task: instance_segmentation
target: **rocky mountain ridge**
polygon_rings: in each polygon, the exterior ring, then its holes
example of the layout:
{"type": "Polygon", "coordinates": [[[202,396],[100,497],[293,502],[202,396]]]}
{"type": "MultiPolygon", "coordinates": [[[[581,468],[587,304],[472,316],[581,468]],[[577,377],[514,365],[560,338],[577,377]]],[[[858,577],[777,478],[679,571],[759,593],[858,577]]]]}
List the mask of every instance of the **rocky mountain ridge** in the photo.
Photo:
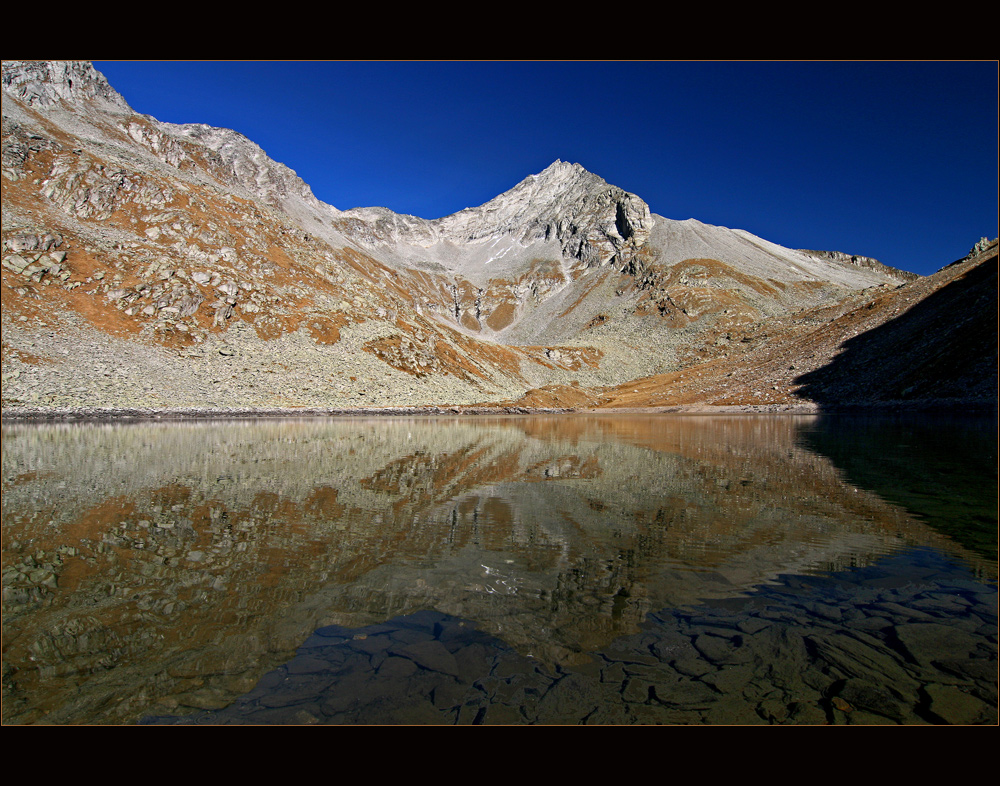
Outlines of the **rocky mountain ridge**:
{"type": "MultiPolygon", "coordinates": [[[[578,164],[557,161],[537,175],[531,175],[503,194],[478,207],[468,208],[452,215],[429,221],[412,217],[401,217],[386,210],[360,208],[344,212],[343,216],[358,217],[386,230],[376,235],[381,244],[393,247],[404,245],[427,249],[438,242],[462,245],[490,243],[490,257],[483,260],[472,254],[471,258],[483,267],[501,258],[515,248],[510,243],[496,248],[496,242],[508,238],[523,249],[537,243],[556,243],[563,258],[591,267],[602,266],[635,252],[645,244],[653,221],[647,204],[637,197],[607,183],[578,164]]],[[[466,273],[472,267],[468,258],[458,262],[466,273]]]]}
{"type": "Polygon", "coordinates": [[[5,410],[130,407],[244,408],[421,406],[511,401],[547,385],[596,391],[654,374],[675,373],[744,348],[778,322],[915,284],[914,277],[863,257],[786,249],[745,232],[656,216],[639,197],[612,186],[579,165],[558,161],[485,204],[431,221],[378,208],[336,209],[317,200],[306,183],[238,132],[195,124],[171,125],[136,113],[88,63],[3,62],[3,403],[5,410]]]}
{"type": "Polygon", "coordinates": [[[48,107],[64,102],[80,102],[90,100],[99,100],[106,111],[132,113],[132,109],[120,94],[111,87],[104,76],[95,70],[89,63],[78,61],[3,61],[1,78],[3,90],[28,107],[48,107]]]}

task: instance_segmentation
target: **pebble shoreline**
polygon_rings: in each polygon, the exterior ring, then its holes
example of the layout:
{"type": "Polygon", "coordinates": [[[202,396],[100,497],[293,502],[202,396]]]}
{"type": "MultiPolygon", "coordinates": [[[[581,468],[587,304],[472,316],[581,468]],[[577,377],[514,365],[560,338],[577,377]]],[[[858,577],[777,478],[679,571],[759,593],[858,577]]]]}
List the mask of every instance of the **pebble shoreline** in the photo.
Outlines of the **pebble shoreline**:
{"type": "Polygon", "coordinates": [[[280,408],[233,407],[225,408],[174,408],[144,407],[120,408],[90,407],[68,408],[34,408],[12,407],[0,410],[0,420],[42,422],[124,420],[264,419],[331,417],[461,416],[539,415],[572,415],[657,414],[702,415],[776,414],[787,415],[815,415],[839,412],[904,413],[937,413],[983,415],[997,415],[997,405],[975,401],[956,406],[954,402],[890,402],[880,405],[841,406],[835,409],[821,408],[814,403],[716,406],[704,405],[682,405],[662,407],[600,408],[546,408],[503,405],[456,405],[337,408],[314,407],[280,408]]]}

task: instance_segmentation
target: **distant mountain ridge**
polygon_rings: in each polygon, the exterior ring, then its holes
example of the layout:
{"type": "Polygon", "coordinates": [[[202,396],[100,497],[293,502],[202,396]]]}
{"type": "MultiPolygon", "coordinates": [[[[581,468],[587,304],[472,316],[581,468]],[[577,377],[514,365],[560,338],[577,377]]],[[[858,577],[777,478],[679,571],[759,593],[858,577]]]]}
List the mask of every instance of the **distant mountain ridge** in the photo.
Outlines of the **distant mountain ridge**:
{"type": "Polygon", "coordinates": [[[852,255],[836,251],[802,250],[808,255],[824,259],[829,259],[885,273],[889,275],[907,280],[915,280],[919,278],[918,274],[902,271],[885,265],[874,258],[858,255],[852,255]]]}
{"type": "Polygon", "coordinates": [[[774,321],[883,288],[894,289],[917,278],[862,256],[787,249],[746,232],[653,215],[645,202],[574,163],[558,161],[484,204],[431,221],[374,207],[339,210],[318,200],[304,181],[240,133],[199,124],[173,125],[136,113],[89,63],[3,61],[4,406],[386,406],[502,401],[543,385],[609,386],[698,364],[774,321]]]}

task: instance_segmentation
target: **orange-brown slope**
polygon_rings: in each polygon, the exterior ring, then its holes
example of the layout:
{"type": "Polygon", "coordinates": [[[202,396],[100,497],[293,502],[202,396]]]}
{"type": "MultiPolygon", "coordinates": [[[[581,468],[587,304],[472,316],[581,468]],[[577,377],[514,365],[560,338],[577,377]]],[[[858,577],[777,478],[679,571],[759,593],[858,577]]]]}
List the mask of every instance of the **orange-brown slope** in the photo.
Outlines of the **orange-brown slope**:
{"type": "Polygon", "coordinates": [[[835,305],[811,309],[758,323],[744,333],[708,334],[703,345],[691,352],[691,365],[675,372],[637,379],[615,387],[594,389],[557,385],[531,390],[510,405],[531,408],[661,408],[693,406],[808,406],[824,408],[899,403],[996,405],[997,393],[997,241],[976,258],[955,263],[931,276],[893,288],[886,285],[859,292],[835,305]]]}
{"type": "MultiPolygon", "coordinates": [[[[302,330],[320,345],[337,344],[345,327],[369,322],[379,324],[365,349],[376,360],[418,377],[448,375],[477,387],[494,378],[521,383],[521,361],[538,362],[534,354],[483,342],[441,325],[432,313],[422,314],[420,289],[439,301],[447,294],[439,280],[429,279],[422,287],[355,248],[332,246],[296,228],[268,206],[209,184],[195,185],[178,174],[199,165],[199,159],[185,148],[181,167],[123,162],[107,149],[85,143],[62,130],[42,114],[26,108],[32,128],[4,122],[5,143],[19,155],[5,159],[3,252],[3,309],[11,334],[4,337],[4,357],[27,357],[13,340],[20,327],[67,330],[77,316],[101,332],[180,350],[223,336],[238,322],[251,324],[260,340],[269,341],[302,330]]],[[[123,141],[143,128],[143,120],[132,118],[118,132],[123,141]]],[[[219,183],[218,167],[208,167],[214,180],[219,183]]]]}

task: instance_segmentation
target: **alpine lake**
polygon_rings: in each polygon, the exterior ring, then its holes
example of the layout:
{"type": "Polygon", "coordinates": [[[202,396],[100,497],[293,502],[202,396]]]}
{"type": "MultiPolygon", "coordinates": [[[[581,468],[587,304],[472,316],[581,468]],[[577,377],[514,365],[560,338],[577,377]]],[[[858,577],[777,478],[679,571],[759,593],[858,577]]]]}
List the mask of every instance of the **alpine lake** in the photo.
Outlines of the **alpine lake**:
{"type": "Polygon", "coordinates": [[[493,417],[392,417],[3,424],[2,436],[3,724],[997,724],[997,422],[994,417],[578,414],[493,417]]]}

